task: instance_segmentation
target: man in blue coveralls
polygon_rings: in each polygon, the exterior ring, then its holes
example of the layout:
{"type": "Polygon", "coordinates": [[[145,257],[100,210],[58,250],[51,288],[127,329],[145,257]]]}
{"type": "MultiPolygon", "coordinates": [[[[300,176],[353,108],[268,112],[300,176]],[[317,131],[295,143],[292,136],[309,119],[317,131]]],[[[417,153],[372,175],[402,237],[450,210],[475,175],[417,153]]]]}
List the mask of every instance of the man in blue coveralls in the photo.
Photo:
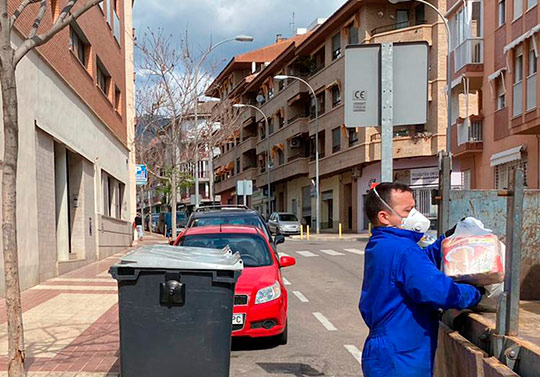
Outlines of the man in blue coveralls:
{"type": "Polygon", "coordinates": [[[437,342],[439,315],[439,309],[463,309],[476,305],[480,300],[481,294],[478,289],[470,285],[456,283],[440,271],[441,256],[441,242],[444,236],[425,249],[421,248],[418,243],[429,228],[430,221],[415,209],[415,202],[412,191],[408,186],[398,183],[381,183],[368,193],[365,207],[366,215],[374,227],[371,237],[365,251],[365,267],[360,307],[361,314],[370,330],[362,355],[362,366],[365,377],[432,377],[437,342]]]}

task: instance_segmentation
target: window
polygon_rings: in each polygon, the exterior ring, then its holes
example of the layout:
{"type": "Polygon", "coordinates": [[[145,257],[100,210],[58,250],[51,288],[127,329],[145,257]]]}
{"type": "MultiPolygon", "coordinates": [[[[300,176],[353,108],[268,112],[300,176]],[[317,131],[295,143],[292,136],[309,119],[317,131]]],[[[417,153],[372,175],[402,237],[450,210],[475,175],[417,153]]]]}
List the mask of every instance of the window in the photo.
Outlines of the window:
{"type": "Polygon", "coordinates": [[[523,78],[523,56],[524,55],[520,54],[516,57],[515,61],[514,72],[514,82],[515,84],[521,82],[523,78]]]}
{"type": "Polygon", "coordinates": [[[405,28],[409,26],[409,11],[407,10],[397,10],[396,15],[396,29],[398,29],[405,28]]]}
{"type": "Polygon", "coordinates": [[[495,166],[495,189],[508,189],[510,182],[510,176],[512,173],[512,169],[518,166],[524,169],[524,182],[525,186],[528,186],[528,164],[527,157],[523,156],[522,160],[517,161],[513,161],[495,166]]]}
{"type": "Polygon", "coordinates": [[[497,79],[496,83],[497,97],[497,110],[503,109],[506,106],[505,95],[504,76],[501,74],[497,79]]]}
{"type": "Polygon", "coordinates": [[[471,188],[471,171],[470,169],[463,171],[463,189],[468,190],[472,189],[471,188]]]}
{"type": "Polygon", "coordinates": [[[312,70],[312,74],[316,73],[325,67],[325,48],[323,47],[315,53],[312,58],[314,66],[314,69],[312,70]]]}
{"type": "Polygon", "coordinates": [[[341,147],[341,127],[339,127],[332,130],[332,152],[334,153],[340,151],[341,147]]]}
{"type": "Polygon", "coordinates": [[[113,12],[114,26],[113,24],[114,35],[115,39],[120,43],[120,31],[121,31],[119,14],[118,10],[119,6],[118,1],[120,0],[113,0],[114,8],[113,12]]]}
{"type": "Polygon", "coordinates": [[[120,90],[116,85],[115,87],[114,106],[116,112],[121,113],[121,94],[120,90]]]}
{"type": "Polygon", "coordinates": [[[332,101],[333,107],[335,107],[341,104],[341,95],[340,90],[338,85],[334,85],[331,89],[332,101]]]}
{"type": "Polygon", "coordinates": [[[241,170],[241,167],[240,158],[237,158],[236,161],[236,173],[239,174],[241,170]]]}
{"type": "Polygon", "coordinates": [[[498,7],[498,26],[502,26],[506,21],[506,0],[499,0],[498,7]]]}
{"type": "MultiPolygon", "coordinates": [[[[319,116],[325,113],[325,93],[324,91],[317,95],[318,110],[318,114],[319,116]]],[[[312,98],[311,105],[311,112],[310,110],[311,118],[314,119],[315,117],[315,102],[312,98]]]]}
{"type": "Polygon", "coordinates": [[[338,33],[332,37],[332,59],[335,60],[341,57],[341,35],[342,34],[338,33]]]}
{"type": "Polygon", "coordinates": [[[278,154],[278,161],[279,165],[283,165],[285,162],[285,156],[282,150],[279,149],[277,152],[278,154]]]}
{"type": "Polygon", "coordinates": [[[70,26],[70,48],[80,62],[86,67],[88,62],[88,53],[89,45],[85,37],[83,37],[82,32],[74,26],[70,26]]]}
{"type": "MultiPolygon", "coordinates": [[[[528,75],[530,76],[536,73],[537,71],[537,60],[534,49],[531,49],[529,52],[528,63],[528,75]]],[[[535,37],[534,35],[533,38],[535,37]]]]}
{"type": "Polygon", "coordinates": [[[358,133],[356,128],[350,128],[348,129],[349,141],[349,147],[351,147],[357,144],[358,142],[358,133]]]}
{"type": "Polygon", "coordinates": [[[536,5],[538,0],[528,0],[528,8],[526,9],[530,9],[536,5]]]}
{"type": "Polygon", "coordinates": [[[97,84],[101,90],[107,97],[109,96],[110,76],[99,59],[98,57],[97,68],[97,84]]]}
{"type": "Polygon", "coordinates": [[[523,0],[514,0],[513,17],[514,21],[515,20],[522,16],[523,12],[523,0]]]}
{"type": "Polygon", "coordinates": [[[274,131],[274,125],[273,118],[271,117],[269,118],[268,118],[269,134],[272,134],[274,131]]]}
{"type": "Polygon", "coordinates": [[[358,44],[359,40],[358,28],[355,27],[354,22],[348,26],[348,44],[352,45],[353,44],[358,44]]]}

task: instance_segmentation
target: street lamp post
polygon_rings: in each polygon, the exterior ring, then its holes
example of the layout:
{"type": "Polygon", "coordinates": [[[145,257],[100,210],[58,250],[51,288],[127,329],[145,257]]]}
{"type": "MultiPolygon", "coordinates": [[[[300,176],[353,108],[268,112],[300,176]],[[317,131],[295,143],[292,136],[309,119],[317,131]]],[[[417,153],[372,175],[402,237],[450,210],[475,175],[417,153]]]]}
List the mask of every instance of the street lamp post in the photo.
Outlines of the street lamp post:
{"type": "MultiPolygon", "coordinates": [[[[250,108],[254,109],[260,113],[263,117],[265,121],[265,125],[266,131],[265,133],[267,142],[267,156],[268,160],[267,167],[267,188],[268,194],[267,192],[268,202],[268,218],[271,213],[271,193],[270,170],[270,147],[269,130],[269,126],[268,119],[263,111],[257,107],[253,105],[247,104],[234,104],[233,107],[236,108],[250,108]]],[[[246,205],[246,203],[243,204],[246,205]]]]}
{"type": "Polygon", "coordinates": [[[309,89],[313,97],[315,105],[315,178],[316,212],[316,233],[319,234],[320,232],[320,198],[319,175],[319,114],[318,103],[316,93],[312,86],[305,80],[301,78],[296,76],[284,75],[277,75],[273,78],[276,80],[281,80],[292,79],[297,80],[305,84],[309,89]]]}
{"type": "Polygon", "coordinates": [[[198,127],[198,104],[199,100],[198,91],[198,80],[199,70],[201,66],[205,61],[208,57],[211,52],[218,47],[228,42],[236,41],[241,42],[251,42],[255,39],[251,36],[245,35],[240,35],[235,37],[224,40],[210,47],[206,52],[201,58],[199,64],[196,69],[194,75],[194,80],[195,102],[194,115],[195,137],[195,206],[198,207],[199,205],[199,162],[198,127]]]}
{"type": "Polygon", "coordinates": [[[450,65],[451,57],[451,32],[447,18],[444,15],[436,6],[424,0],[387,0],[393,4],[414,1],[424,4],[433,9],[439,16],[442,20],[445,26],[447,33],[447,98],[448,102],[447,109],[448,109],[446,137],[447,150],[449,156],[451,152],[451,134],[452,112],[451,82],[452,80],[451,63],[450,65]]]}

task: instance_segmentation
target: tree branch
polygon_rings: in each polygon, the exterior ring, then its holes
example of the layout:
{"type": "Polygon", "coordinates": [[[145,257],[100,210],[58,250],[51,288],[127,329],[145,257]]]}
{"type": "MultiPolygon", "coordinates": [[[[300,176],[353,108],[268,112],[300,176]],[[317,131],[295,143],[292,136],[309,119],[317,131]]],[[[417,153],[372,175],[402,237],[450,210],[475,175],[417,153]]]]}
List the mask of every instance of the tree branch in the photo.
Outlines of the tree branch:
{"type": "Polygon", "coordinates": [[[47,5],[47,0],[41,0],[40,8],[38,14],[35,19],[31,30],[28,36],[29,39],[33,38],[37,33],[38,28],[42,21],[46,11],[47,5]]]}
{"type": "Polygon", "coordinates": [[[10,25],[10,32],[18,18],[29,5],[32,4],[39,2],[41,0],[24,0],[19,6],[12,16],[11,18],[10,25]]]}
{"type": "Polygon", "coordinates": [[[15,51],[13,64],[17,65],[20,60],[31,50],[47,42],[55,36],[59,32],[82,15],[91,8],[102,2],[104,0],[90,0],[74,12],[71,14],[71,10],[78,0],[70,0],[64,8],[56,23],[46,32],[25,40],[15,51]]]}

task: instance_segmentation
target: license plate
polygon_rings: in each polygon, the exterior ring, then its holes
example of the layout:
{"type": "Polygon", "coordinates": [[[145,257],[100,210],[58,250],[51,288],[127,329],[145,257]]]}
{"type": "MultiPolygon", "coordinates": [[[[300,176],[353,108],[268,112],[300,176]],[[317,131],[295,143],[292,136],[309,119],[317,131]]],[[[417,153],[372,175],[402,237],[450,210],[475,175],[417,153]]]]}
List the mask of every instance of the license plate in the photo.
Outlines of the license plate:
{"type": "Polygon", "coordinates": [[[244,323],[244,314],[233,314],[232,320],[232,324],[235,325],[243,325],[244,323]]]}

